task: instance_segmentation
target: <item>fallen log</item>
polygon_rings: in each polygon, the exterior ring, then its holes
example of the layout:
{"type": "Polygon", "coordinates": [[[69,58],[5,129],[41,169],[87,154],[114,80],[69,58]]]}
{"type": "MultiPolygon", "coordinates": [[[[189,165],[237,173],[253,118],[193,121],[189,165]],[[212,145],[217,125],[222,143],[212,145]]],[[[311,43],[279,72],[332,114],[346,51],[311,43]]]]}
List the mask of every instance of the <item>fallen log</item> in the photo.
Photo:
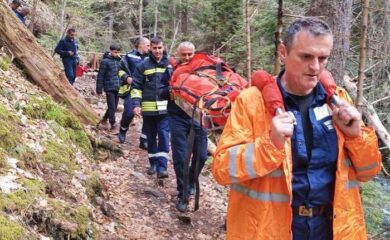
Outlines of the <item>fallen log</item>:
{"type": "Polygon", "coordinates": [[[56,102],[66,105],[72,113],[76,115],[83,123],[96,125],[98,121],[98,115],[79,93],[69,83],[64,73],[56,63],[46,49],[39,45],[32,33],[28,30],[26,26],[22,24],[9,7],[5,1],[0,1],[0,45],[4,45],[10,50],[17,61],[21,63],[26,73],[34,84],[38,85],[41,89],[51,95],[56,102]]]}

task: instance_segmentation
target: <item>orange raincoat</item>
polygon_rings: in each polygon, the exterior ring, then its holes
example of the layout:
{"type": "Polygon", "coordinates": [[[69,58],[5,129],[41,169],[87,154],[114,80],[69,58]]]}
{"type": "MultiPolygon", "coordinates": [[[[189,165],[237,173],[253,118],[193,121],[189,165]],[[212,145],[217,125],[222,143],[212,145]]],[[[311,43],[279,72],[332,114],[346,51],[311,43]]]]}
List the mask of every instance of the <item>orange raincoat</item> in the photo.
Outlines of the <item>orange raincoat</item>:
{"type": "MultiPolygon", "coordinates": [[[[217,182],[224,185],[230,185],[229,200],[227,218],[227,239],[254,240],[287,240],[292,238],[292,210],[290,205],[292,200],[292,167],[291,142],[287,141],[283,150],[279,150],[270,142],[269,135],[271,124],[272,114],[267,111],[260,91],[255,87],[251,87],[240,94],[237,98],[217,147],[212,168],[213,174],[217,182]]],[[[369,180],[377,174],[381,166],[381,158],[374,129],[363,126],[361,136],[354,138],[348,138],[335,126],[338,139],[338,155],[333,206],[333,239],[337,240],[344,239],[352,240],[366,239],[366,233],[362,208],[359,191],[359,182],[364,182],[369,180]]],[[[341,99],[351,102],[350,98],[343,89],[337,88],[336,92],[341,99]]]]}

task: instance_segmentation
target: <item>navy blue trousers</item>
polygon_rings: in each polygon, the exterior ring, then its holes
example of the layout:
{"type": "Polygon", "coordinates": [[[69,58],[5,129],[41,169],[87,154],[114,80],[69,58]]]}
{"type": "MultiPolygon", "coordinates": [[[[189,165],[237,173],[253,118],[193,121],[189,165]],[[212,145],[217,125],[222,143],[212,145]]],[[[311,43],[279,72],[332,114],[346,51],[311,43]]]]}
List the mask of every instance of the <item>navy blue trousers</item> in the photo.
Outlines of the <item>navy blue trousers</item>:
{"type": "MultiPolygon", "coordinates": [[[[133,122],[132,121],[134,117],[133,108],[132,98],[131,100],[130,94],[127,94],[124,98],[124,109],[121,120],[120,125],[122,131],[127,131],[131,122],[133,122]]],[[[140,141],[146,141],[146,136],[145,125],[143,121],[142,131],[140,139],[140,141]]]]}
{"type": "Polygon", "coordinates": [[[184,164],[187,153],[187,144],[188,146],[187,138],[189,134],[192,123],[193,125],[194,123],[195,137],[192,153],[192,159],[190,164],[189,173],[189,188],[194,187],[196,174],[195,176],[196,156],[200,145],[200,154],[198,176],[201,171],[207,159],[207,132],[201,128],[199,124],[191,119],[185,119],[179,116],[175,115],[171,115],[169,125],[170,123],[171,141],[172,155],[174,167],[177,183],[177,189],[179,193],[179,197],[181,197],[183,193],[184,181],[184,164]]]}
{"type": "Polygon", "coordinates": [[[169,130],[168,117],[165,113],[164,115],[150,116],[143,116],[144,123],[146,136],[147,136],[148,152],[149,161],[151,166],[154,165],[157,167],[157,172],[167,169],[168,156],[169,150],[169,130]]]}
{"type": "Polygon", "coordinates": [[[294,216],[292,226],[293,240],[333,240],[333,231],[332,222],[328,214],[323,214],[323,215],[311,217],[294,216]]]}
{"type": "Polygon", "coordinates": [[[73,85],[75,81],[76,75],[76,68],[77,64],[76,60],[70,59],[62,59],[63,64],[64,66],[65,74],[70,84],[73,85]]]}

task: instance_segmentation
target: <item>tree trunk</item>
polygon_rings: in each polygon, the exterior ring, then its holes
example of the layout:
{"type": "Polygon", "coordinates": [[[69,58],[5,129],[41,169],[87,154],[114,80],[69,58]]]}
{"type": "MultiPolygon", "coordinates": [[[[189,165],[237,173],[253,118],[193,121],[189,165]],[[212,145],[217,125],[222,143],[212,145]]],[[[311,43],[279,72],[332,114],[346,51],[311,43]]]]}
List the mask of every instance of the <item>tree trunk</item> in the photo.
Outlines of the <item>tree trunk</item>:
{"type": "Polygon", "coordinates": [[[28,27],[31,32],[34,33],[35,24],[36,20],[37,12],[37,8],[38,0],[34,0],[33,2],[33,6],[30,16],[31,14],[30,23],[28,27]]]}
{"type": "Polygon", "coordinates": [[[359,65],[358,76],[358,80],[357,97],[355,103],[361,113],[363,101],[363,84],[365,77],[365,66],[367,50],[367,32],[368,14],[369,0],[363,0],[362,13],[361,27],[360,48],[359,65]]]}
{"type": "Polygon", "coordinates": [[[182,0],[180,5],[181,13],[181,32],[185,37],[188,33],[188,0],[182,0]]]}
{"type": "Polygon", "coordinates": [[[66,1],[67,0],[62,0],[61,14],[60,17],[60,29],[61,27],[60,31],[63,32],[64,30],[65,15],[66,1]]]}
{"type": "Polygon", "coordinates": [[[90,106],[69,83],[63,71],[56,65],[54,60],[46,50],[38,44],[34,36],[21,24],[8,6],[4,1],[0,1],[0,38],[2,42],[14,55],[17,60],[22,64],[31,80],[43,90],[52,96],[55,101],[65,104],[83,123],[90,124],[96,124],[98,121],[98,117],[95,111],[90,106]]]}
{"type": "Polygon", "coordinates": [[[334,37],[333,51],[329,60],[327,68],[332,74],[337,84],[342,85],[343,83],[343,77],[345,73],[345,66],[346,60],[349,52],[350,40],[349,42],[350,34],[350,27],[352,16],[352,6],[353,0],[312,0],[311,3],[310,8],[306,15],[317,16],[324,16],[326,21],[330,26],[332,30],[334,37]]]}
{"type": "Polygon", "coordinates": [[[154,0],[154,23],[153,36],[155,37],[157,36],[157,32],[158,18],[158,0],[154,0]]]}
{"type": "Polygon", "coordinates": [[[280,62],[278,54],[278,47],[281,42],[282,42],[281,37],[283,26],[283,0],[278,0],[278,5],[277,24],[277,28],[275,34],[275,55],[274,70],[274,74],[277,75],[280,71],[280,62]]]}
{"type": "Polygon", "coordinates": [[[139,34],[141,38],[143,35],[143,0],[139,0],[139,34]]]}
{"type": "Polygon", "coordinates": [[[112,36],[113,28],[114,18],[114,14],[112,10],[112,7],[111,9],[111,13],[109,14],[109,18],[107,34],[106,41],[106,49],[109,49],[109,47],[112,43],[112,36]]]}
{"type": "Polygon", "coordinates": [[[249,0],[243,0],[243,12],[245,29],[246,49],[247,57],[246,62],[247,74],[247,78],[249,81],[249,86],[251,86],[251,71],[252,73],[251,66],[251,33],[250,26],[249,7],[249,0]]]}

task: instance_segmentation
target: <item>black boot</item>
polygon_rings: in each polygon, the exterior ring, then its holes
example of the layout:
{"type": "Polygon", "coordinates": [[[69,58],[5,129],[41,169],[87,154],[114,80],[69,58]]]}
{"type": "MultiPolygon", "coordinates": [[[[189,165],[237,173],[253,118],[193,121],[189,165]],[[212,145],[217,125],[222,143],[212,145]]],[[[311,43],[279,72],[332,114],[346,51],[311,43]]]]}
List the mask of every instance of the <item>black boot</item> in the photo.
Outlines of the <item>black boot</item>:
{"type": "Polygon", "coordinates": [[[155,165],[151,165],[147,172],[148,175],[152,175],[156,173],[157,169],[157,166],[155,165]]]}
{"type": "Polygon", "coordinates": [[[126,137],[126,133],[127,131],[122,129],[121,127],[118,135],[119,142],[123,144],[124,142],[125,144],[126,137]]]}

